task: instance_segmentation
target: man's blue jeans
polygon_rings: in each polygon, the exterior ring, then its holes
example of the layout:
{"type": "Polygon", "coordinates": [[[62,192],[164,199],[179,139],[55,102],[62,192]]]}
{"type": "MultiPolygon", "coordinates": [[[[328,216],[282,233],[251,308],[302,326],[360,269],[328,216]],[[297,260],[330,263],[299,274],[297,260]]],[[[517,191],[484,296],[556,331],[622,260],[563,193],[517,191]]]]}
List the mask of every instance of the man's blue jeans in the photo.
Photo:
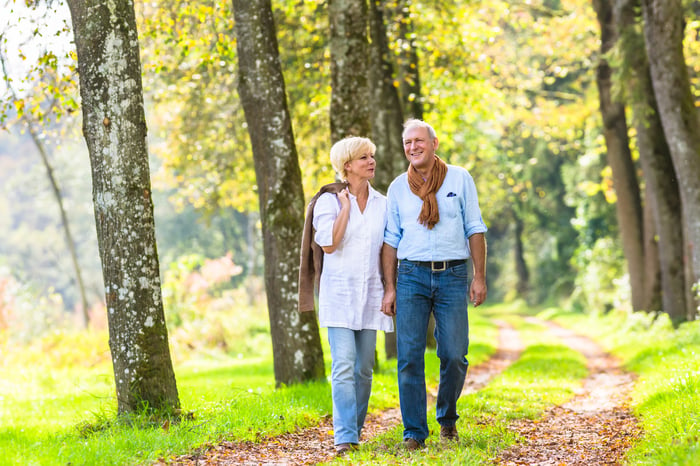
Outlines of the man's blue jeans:
{"type": "Polygon", "coordinates": [[[440,360],[440,379],[436,409],[437,420],[440,425],[450,427],[455,425],[458,418],[456,404],[464,385],[468,364],[466,357],[469,343],[468,328],[468,278],[466,262],[440,271],[434,271],[429,267],[402,260],[399,264],[398,271],[396,305],[396,320],[399,394],[404,427],[403,439],[412,438],[423,443],[428,436],[426,391],[424,354],[430,313],[434,312],[436,324],[435,333],[437,344],[437,354],[440,360]]]}
{"type": "Polygon", "coordinates": [[[328,327],[328,336],[332,358],[331,373],[331,380],[333,407],[334,438],[336,445],[344,443],[358,444],[368,407],[368,403],[371,391],[373,368],[375,358],[376,338],[376,330],[353,330],[345,328],[328,327]]]}

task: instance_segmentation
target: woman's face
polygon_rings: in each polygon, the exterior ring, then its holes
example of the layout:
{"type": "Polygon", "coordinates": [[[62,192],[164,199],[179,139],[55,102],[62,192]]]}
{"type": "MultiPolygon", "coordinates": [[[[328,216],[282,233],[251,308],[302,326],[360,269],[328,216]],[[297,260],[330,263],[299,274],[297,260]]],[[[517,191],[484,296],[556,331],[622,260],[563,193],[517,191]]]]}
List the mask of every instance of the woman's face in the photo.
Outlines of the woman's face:
{"type": "Polygon", "coordinates": [[[355,176],[363,180],[369,180],[374,178],[376,165],[374,154],[369,151],[346,163],[345,167],[348,179],[351,176],[355,176]]]}

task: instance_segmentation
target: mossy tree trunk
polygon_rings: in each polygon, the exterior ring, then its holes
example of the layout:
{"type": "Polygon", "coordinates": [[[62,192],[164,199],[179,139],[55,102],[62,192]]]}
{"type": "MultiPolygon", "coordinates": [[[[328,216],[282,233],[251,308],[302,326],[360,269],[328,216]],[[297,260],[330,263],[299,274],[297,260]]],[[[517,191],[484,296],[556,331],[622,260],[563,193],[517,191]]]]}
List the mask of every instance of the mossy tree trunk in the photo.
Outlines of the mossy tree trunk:
{"type": "Polygon", "coordinates": [[[93,197],[99,249],[104,279],[111,352],[115,377],[119,414],[143,409],[172,411],[179,408],[179,398],[170,354],[162,300],[151,191],[138,38],[133,2],[128,0],[101,2],[82,0],[69,0],[77,53],[84,136],[88,147],[92,169],[93,197]]]}
{"type": "Polygon", "coordinates": [[[372,137],[369,100],[370,96],[369,75],[368,11],[367,0],[329,0],[328,5],[330,32],[331,92],[330,119],[331,141],[335,142],[347,136],[372,137]]]}
{"type": "Polygon", "coordinates": [[[371,97],[373,110],[371,116],[372,138],[377,147],[376,154],[377,172],[371,184],[382,193],[386,193],[389,185],[394,178],[406,170],[408,164],[404,155],[402,142],[403,114],[398,89],[394,85],[395,73],[388,42],[383,11],[375,1],[370,1],[369,12],[370,37],[369,70],[371,97]]]}
{"type": "Polygon", "coordinates": [[[297,311],[299,253],[304,217],[304,197],[297,152],[295,145],[280,61],[274,21],[270,0],[233,0],[239,67],[239,79],[238,90],[244,110],[252,145],[261,216],[265,262],[265,281],[272,338],[275,376],[277,385],[286,385],[325,378],[325,371],[319,331],[315,313],[297,311]]]}
{"type": "Polygon", "coordinates": [[[612,4],[610,0],[594,0],[593,4],[596,11],[601,30],[601,56],[596,71],[596,81],[598,86],[600,109],[603,121],[603,130],[607,151],[607,160],[612,172],[613,184],[617,196],[616,209],[624,254],[627,262],[631,294],[632,308],[636,311],[644,310],[644,274],[643,213],[640,188],[630,148],[624,104],[616,100],[612,92],[612,69],[605,58],[606,53],[614,47],[617,37],[613,17],[612,4]]]}
{"type": "Polygon", "coordinates": [[[419,119],[423,119],[423,100],[421,87],[419,59],[416,41],[417,36],[414,32],[411,17],[411,0],[398,0],[394,2],[396,15],[393,22],[398,26],[397,36],[402,45],[397,55],[397,78],[399,82],[399,88],[403,106],[403,112],[405,116],[419,119]]]}
{"type": "Polygon", "coordinates": [[[646,49],[649,60],[651,78],[664,132],[670,151],[678,183],[682,206],[684,243],[686,263],[686,278],[688,294],[686,317],[689,320],[696,319],[700,305],[700,281],[700,128],[683,51],[684,21],[682,0],[641,0],[642,8],[646,49]]]}
{"type": "MultiPolygon", "coordinates": [[[[679,187],[668,145],[666,141],[651,80],[649,64],[644,47],[644,38],[641,30],[637,27],[641,19],[638,0],[617,1],[615,12],[615,21],[620,32],[620,49],[626,71],[621,77],[625,82],[627,101],[632,109],[634,125],[637,133],[637,145],[646,184],[645,197],[645,217],[650,212],[658,242],[645,230],[645,256],[651,256],[654,242],[660,271],[661,293],[656,292],[655,282],[645,277],[645,287],[648,291],[646,308],[651,311],[661,309],[668,314],[674,322],[684,320],[687,311],[685,285],[683,229],[678,226],[683,224],[679,187]]],[[[645,257],[647,277],[653,269],[645,257]]]]}
{"type": "MultiPolygon", "coordinates": [[[[407,163],[403,150],[402,137],[403,114],[398,89],[394,86],[395,72],[388,43],[384,12],[378,2],[370,0],[369,6],[370,56],[369,74],[371,94],[374,110],[371,114],[372,138],[377,147],[376,153],[377,173],[372,185],[381,192],[385,194],[392,180],[406,169],[407,163]]],[[[385,352],[387,358],[396,358],[396,332],[387,332],[385,336],[385,352]]],[[[430,331],[428,337],[429,347],[435,347],[434,337],[430,331]]],[[[434,329],[434,318],[431,317],[431,324],[434,329]]]]}

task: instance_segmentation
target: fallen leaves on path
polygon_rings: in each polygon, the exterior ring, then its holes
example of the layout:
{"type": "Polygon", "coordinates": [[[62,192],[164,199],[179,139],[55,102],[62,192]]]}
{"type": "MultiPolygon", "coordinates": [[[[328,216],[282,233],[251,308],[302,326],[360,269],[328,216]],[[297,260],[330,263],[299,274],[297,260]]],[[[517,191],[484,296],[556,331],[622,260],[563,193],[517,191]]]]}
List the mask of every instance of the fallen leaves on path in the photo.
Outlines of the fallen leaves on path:
{"type": "MultiPolygon", "coordinates": [[[[326,416],[318,425],[292,433],[286,433],[278,436],[262,438],[255,442],[226,442],[206,445],[195,453],[174,458],[164,458],[157,462],[156,466],[248,465],[310,465],[332,460],[335,456],[332,420],[331,416],[326,416]]],[[[517,359],[522,349],[518,334],[507,324],[499,322],[500,331],[499,338],[499,348],[492,358],[482,364],[469,368],[468,380],[465,385],[464,393],[472,393],[482,388],[496,375],[517,359]]],[[[363,442],[392,429],[401,424],[401,410],[398,407],[368,414],[362,434],[363,442]]]]}
{"type": "MultiPolygon", "coordinates": [[[[580,390],[570,402],[547,410],[542,419],[518,421],[511,426],[525,440],[503,452],[495,461],[498,465],[563,465],[570,466],[619,464],[624,454],[639,434],[639,427],[626,405],[633,379],[629,373],[623,372],[615,359],[605,353],[592,341],[556,326],[550,326],[550,330],[587,358],[590,373],[580,390]]],[[[316,426],[277,436],[262,438],[255,442],[225,442],[207,445],[195,453],[171,459],[162,459],[157,465],[191,466],[212,465],[309,465],[332,460],[335,456],[332,431],[332,418],[328,415],[316,426]]],[[[503,322],[499,322],[500,332],[498,351],[490,360],[476,367],[470,367],[464,393],[472,393],[482,388],[493,378],[519,357],[522,347],[517,332],[503,322]]],[[[400,409],[396,408],[368,414],[363,433],[364,442],[401,424],[400,409]]]]}
{"type": "Polygon", "coordinates": [[[564,405],[551,408],[539,420],[521,420],[511,426],[524,438],[523,442],[504,451],[496,461],[501,465],[519,465],[542,466],[616,465],[621,463],[625,453],[640,434],[640,429],[627,404],[634,379],[633,375],[622,370],[618,360],[603,351],[594,341],[547,322],[551,331],[561,338],[563,342],[586,357],[589,373],[582,387],[573,399],[564,405]]]}

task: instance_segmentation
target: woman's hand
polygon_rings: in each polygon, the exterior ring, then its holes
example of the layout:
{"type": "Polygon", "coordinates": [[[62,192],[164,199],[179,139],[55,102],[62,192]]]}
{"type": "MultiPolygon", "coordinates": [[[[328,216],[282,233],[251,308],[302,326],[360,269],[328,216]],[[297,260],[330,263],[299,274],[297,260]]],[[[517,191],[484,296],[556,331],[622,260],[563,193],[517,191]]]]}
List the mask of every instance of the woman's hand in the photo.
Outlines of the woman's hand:
{"type": "Polygon", "coordinates": [[[349,191],[348,188],[346,188],[342,190],[337,194],[337,197],[341,205],[341,209],[349,209],[350,207],[349,191]]]}

